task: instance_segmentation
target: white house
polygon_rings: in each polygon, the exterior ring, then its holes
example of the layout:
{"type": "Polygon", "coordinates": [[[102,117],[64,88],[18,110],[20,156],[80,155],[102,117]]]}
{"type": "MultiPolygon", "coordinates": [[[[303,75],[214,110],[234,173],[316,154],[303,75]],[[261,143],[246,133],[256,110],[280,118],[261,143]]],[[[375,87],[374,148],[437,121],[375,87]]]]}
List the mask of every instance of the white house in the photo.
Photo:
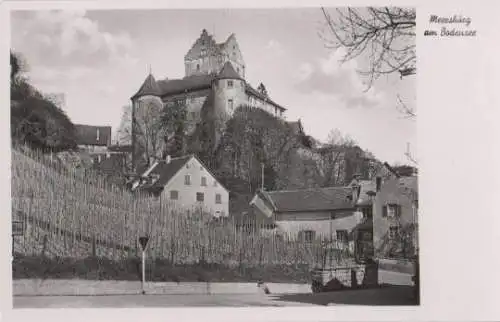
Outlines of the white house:
{"type": "Polygon", "coordinates": [[[162,200],[170,203],[181,209],[188,209],[201,208],[217,217],[229,216],[229,192],[215,177],[207,167],[194,155],[189,155],[181,157],[173,158],[168,156],[163,160],[156,161],[154,164],[142,172],[140,179],[135,181],[132,185],[132,190],[135,191],[139,190],[147,192],[162,200]]]}
{"type": "Polygon", "coordinates": [[[310,240],[320,238],[348,244],[350,240],[349,236],[362,219],[364,215],[356,210],[357,188],[351,187],[330,187],[328,188],[309,189],[290,191],[260,191],[255,195],[250,204],[255,210],[274,220],[278,232],[310,240]]]}

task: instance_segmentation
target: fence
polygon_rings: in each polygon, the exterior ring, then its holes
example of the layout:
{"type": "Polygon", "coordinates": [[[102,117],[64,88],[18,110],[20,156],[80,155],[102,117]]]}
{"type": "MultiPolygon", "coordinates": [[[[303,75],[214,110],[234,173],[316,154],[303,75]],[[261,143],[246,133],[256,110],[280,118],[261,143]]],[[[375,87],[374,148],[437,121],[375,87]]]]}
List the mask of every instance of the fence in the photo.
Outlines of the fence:
{"type": "MultiPolygon", "coordinates": [[[[28,223],[26,236],[17,241],[17,251],[23,254],[41,254],[77,258],[100,255],[114,261],[136,256],[138,250],[137,237],[146,234],[150,236],[148,251],[149,258],[167,260],[172,264],[182,264],[200,262],[233,265],[297,265],[320,266],[324,265],[327,254],[320,240],[308,242],[293,239],[288,236],[263,235],[259,227],[253,226],[252,230],[240,230],[232,220],[216,220],[201,211],[185,212],[159,201],[141,196],[135,196],[124,190],[108,185],[98,174],[89,172],[84,175],[76,170],[59,168],[44,155],[39,155],[34,152],[30,155],[13,150],[12,155],[12,204],[15,220],[22,220],[28,223]]],[[[334,259],[338,262],[349,260],[348,256],[338,256],[334,259]]]]}

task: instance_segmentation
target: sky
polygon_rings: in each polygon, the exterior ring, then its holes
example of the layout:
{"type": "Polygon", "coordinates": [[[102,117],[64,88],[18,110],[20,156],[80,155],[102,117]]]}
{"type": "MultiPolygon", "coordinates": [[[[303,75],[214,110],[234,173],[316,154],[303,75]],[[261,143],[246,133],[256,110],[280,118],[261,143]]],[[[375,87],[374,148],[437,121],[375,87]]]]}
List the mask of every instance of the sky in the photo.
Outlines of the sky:
{"type": "Polygon", "coordinates": [[[12,49],[22,55],[27,62],[27,75],[33,85],[45,93],[65,93],[65,111],[75,124],[111,125],[115,131],[120,123],[123,107],[130,104],[130,98],[139,88],[151,69],[156,79],[184,77],[184,56],[204,29],[215,36],[216,42],[224,42],[231,33],[235,34],[246,64],[246,80],[255,87],[261,82],[265,84],[271,98],[287,109],[286,118],[290,121],[300,119],[306,133],[321,141],[325,141],[330,131],[336,129],[356,140],[361,147],[370,151],[379,159],[391,163],[408,163],[405,153],[409,142],[412,147],[412,154],[417,157],[415,120],[406,119],[398,109],[398,94],[408,106],[416,106],[416,84],[414,78],[409,77],[402,80],[396,75],[382,77],[366,92],[365,79],[356,72],[366,62],[364,57],[342,64],[338,61],[344,52],[326,48],[319,32],[324,29],[324,20],[320,8],[300,9],[165,10],[29,11],[12,12],[11,23],[12,49]]]}

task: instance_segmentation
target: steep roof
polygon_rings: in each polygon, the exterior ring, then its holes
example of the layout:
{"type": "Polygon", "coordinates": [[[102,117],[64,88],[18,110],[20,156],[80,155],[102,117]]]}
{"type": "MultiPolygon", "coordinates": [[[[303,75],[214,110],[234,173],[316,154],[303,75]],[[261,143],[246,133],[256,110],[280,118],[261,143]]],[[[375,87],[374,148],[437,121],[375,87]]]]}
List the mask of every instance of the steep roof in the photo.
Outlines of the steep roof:
{"type": "Polygon", "coordinates": [[[142,186],[142,188],[159,188],[164,187],[181,168],[194,156],[190,155],[176,158],[172,158],[168,164],[165,160],[158,161],[153,167],[148,168],[150,176],[158,175],[159,177],[155,183],[142,186]]]}
{"type": "Polygon", "coordinates": [[[202,74],[198,75],[193,75],[185,77],[181,79],[167,79],[158,81],[159,93],[160,96],[172,95],[210,88],[215,77],[215,74],[202,74]]]}
{"type": "Polygon", "coordinates": [[[75,124],[76,136],[76,141],[77,145],[86,145],[109,146],[111,143],[111,126],[95,126],[89,125],[75,124]]]}
{"type": "MultiPolygon", "coordinates": [[[[143,177],[147,173],[148,177],[154,176],[158,176],[158,180],[151,184],[147,184],[141,185],[140,189],[160,189],[167,185],[170,180],[185,166],[187,162],[193,158],[195,158],[206,170],[209,173],[215,178],[216,178],[214,174],[194,155],[188,155],[180,157],[171,158],[169,163],[166,162],[166,160],[161,160],[157,162],[152,166],[148,168],[141,171],[143,177]]],[[[219,183],[220,186],[227,190],[223,185],[219,183]]]]}
{"type": "Polygon", "coordinates": [[[220,72],[217,76],[217,79],[236,79],[243,80],[243,79],[235,70],[232,64],[228,61],[224,64],[224,65],[220,72]]]}
{"type": "Polygon", "coordinates": [[[251,95],[260,99],[284,111],[287,109],[285,108],[280,105],[276,103],[267,96],[261,93],[255,89],[250,85],[247,82],[245,88],[247,94],[251,95]]]}
{"type": "Polygon", "coordinates": [[[157,83],[153,75],[150,73],[146,78],[136,94],[132,96],[132,99],[140,97],[149,95],[158,96],[161,94],[157,83]]]}
{"type": "Polygon", "coordinates": [[[276,212],[325,211],[333,210],[352,209],[354,206],[353,202],[348,198],[352,196],[352,189],[349,187],[330,187],[324,188],[289,191],[263,191],[259,193],[274,209],[276,212]]]}

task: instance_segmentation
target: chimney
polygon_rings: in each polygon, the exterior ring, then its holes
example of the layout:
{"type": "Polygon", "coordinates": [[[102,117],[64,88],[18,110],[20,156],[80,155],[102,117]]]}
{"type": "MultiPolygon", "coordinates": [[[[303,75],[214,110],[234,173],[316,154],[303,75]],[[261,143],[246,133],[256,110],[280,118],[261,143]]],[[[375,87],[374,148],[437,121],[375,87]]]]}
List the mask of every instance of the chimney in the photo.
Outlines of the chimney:
{"type": "Polygon", "coordinates": [[[171,156],[170,155],[166,155],[165,158],[165,159],[166,164],[169,164],[171,160],[171,156]]]}

